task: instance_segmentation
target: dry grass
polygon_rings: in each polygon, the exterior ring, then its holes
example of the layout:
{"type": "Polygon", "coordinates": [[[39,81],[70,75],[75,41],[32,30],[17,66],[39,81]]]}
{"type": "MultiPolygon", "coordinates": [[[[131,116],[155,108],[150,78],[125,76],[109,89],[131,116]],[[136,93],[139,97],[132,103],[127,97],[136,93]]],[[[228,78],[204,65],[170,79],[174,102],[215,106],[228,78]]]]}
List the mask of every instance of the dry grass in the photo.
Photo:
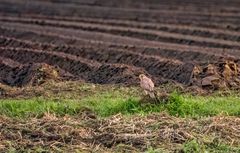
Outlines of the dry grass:
{"type": "MultiPolygon", "coordinates": [[[[18,152],[21,151],[30,151],[34,152],[41,151],[55,151],[88,152],[124,152],[129,151],[134,152],[145,151],[152,147],[155,148],[161,148],[166,151],[172,152],[176,151],[178,152],[183,151],[185,144],[192,140],[197,140],[198,143],[207,146],[205,149],[212,146],[218,146],[221,144],[225,144],[232,147],[236,147],[240,145],[240,118],[235,117],[221,116],[211,117],[198,120],[188,119],[182,119],[170,116],[164,113],[147,115],[148,116],[123,116],[119,114],[108,118],[102,119],[97,118],[91,111],[85,109],[79,116],[71,117],[67,116],[61,117],[56,117],[55,115],[47,113],[40,119],[34,118],[27,120],[17,120],[4,117],[1,117],[0,130],[0,150],[3,152],[7,152],[13,150],[18,152]]],[[[232,151],[238,151],[233,149],[232,151]]]]}

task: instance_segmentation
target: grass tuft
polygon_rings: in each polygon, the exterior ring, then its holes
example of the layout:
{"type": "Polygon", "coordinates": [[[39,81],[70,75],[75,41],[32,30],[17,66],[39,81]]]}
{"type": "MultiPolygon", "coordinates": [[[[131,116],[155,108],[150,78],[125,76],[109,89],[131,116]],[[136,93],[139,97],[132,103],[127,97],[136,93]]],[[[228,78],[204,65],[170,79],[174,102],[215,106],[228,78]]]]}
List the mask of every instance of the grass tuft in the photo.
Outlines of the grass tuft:
{"type": "Polygon", "coordinates": [[[184,144],[183,145],[183,152],[189,153],[202,152],[220,153],[236,153],[240,152],[240,148],[239,147],[235,147],[228,145],[219,143],[217,144],[214,143],[208,144],[199,143],[197,140],[193,139],[194,140],[189,141],[184,144]]]}
{"type": "Polygon", "coordinates": [[[172,115],[184,117],[191,116],[191,117],[210,116],[221,114],[236,116],[240,116],[240,99],[238,96],[230,95],[232,96],[223,97],[207,96],[209,97],[198,96],[182,95],[174,93],[173,93],[170,98],[169,102],[165,107],[168,112],[172,115]]]}
{"type": "Polygon", "coordinates": [[[40,98],[36,99],[22,100],[0,100],[0,113],[1,115],[5,115],[11,117],[39,117],[43,116],[43,114],[47,112],[52,113],[54,113],[58,115],[63,115],[67,114],[72,115],[76,114],[80,111],[81,107],[80,105],[77,105],[77,103],[71,102],[63,102],[65,101],[60,102],[56,102],[51,100],[47,100],[40,98]]]}

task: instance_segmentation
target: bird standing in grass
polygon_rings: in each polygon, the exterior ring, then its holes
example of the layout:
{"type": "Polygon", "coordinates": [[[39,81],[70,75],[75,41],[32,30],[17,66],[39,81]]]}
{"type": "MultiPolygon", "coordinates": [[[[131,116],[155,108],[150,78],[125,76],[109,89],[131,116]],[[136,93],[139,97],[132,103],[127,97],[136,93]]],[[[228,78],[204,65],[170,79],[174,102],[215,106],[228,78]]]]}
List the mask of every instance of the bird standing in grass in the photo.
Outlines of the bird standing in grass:
{"type": "Polygon", "coordinates": [[[154,84],[152,80],[145,75],[144,74],[140,74],[139,76],[140,80],[140,84],[141,88],[143,88],[146,95],[148,95],[152,98],[155,98],[154,88],[154,84]]]}

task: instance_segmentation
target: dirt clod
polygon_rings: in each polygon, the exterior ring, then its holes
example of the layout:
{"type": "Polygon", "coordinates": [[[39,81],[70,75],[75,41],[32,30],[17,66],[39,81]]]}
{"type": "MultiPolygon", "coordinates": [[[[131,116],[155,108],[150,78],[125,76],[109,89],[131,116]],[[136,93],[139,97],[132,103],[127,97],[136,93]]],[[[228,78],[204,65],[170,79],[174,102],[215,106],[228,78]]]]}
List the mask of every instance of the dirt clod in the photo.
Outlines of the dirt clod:
{"type": "Polygon", "coordinates": [[[193,71],[192,84],[190,85],[196,85],[199,87],[203,87],[201,88],[209,90],[228,89],[233,89],[239,88],[240,82],[240,75],[239,70],[238,70],[240,66],[236,63],[233,61],[226,61],[222,62],[218,62],[213,64],[208,64],[206,67],[204,64],[200,66],[197,66],[193,71]]]}
{"type": "Polygon", "coordinates": [[[28,85],[33,86],[41,85],[47,81],[52,80],[57,81],[61,78],[58,70],[54,67],[44,63],[37,63],[35,64],[28,64],[16,69],[10,74],[8,76],[5,80],[6,84],[10,85],[11,86],[18,86],[20,87],[28,85]]]}

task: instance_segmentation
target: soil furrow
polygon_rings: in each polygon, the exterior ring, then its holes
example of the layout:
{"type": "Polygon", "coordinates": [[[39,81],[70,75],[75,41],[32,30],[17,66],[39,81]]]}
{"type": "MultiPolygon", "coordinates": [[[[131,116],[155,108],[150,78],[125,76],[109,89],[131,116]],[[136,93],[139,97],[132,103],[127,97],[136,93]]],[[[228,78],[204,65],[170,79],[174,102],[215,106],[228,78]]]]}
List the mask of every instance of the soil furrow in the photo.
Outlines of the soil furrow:
{"type": "MultiPolygon", "coordinates": [[[[77,57],[81,57],[86,58],[90,60],[94,60],[103,63],[122,64],[126,64],[131,66],[144,68],[149,74],[156,76],[161,76],[164,78],[168,79],[172,79],[173,78],[168,78],[172,72],[172,70],[174,70],[184,64],[179,61],[176,61],[168,59],[159,58],[152,56],[146,56],[148,55],[143,56],[139,54],[128,52],[117,50],[106,49],[86,48],[82,48],[80,49],[71,47],[59,46],[53,46],[42,45],[42,46],[34,44],[29,44],[25,43],[27,47],[28,46],[32,46],[31,45],[38,48],[39,49],[47,49],[45,48],[51,49],[55,53],[59,52],[60,55],[63,52],[69,54],[76,55],[77,57]],[[162,67],[166,65],[169,67],[167,71],[162,67]]],[[[0,45],[6,47],[9,45],[0,45]]],[[[12,42],[14,41],[13,39],[12,42]]],[[[46,52],[45,50],[44,53],[46,52]]]]}
{"type": "Polygon", "coordinates": [[[13,60],[23,64],[32,63],[36,63],[34,62],[41,63],[46,63],[50,65],[57,66],[77,76],[81,77],[83,73],[91,71],[99,67],[101,65],[96,62],[90,61],[88,61],[79,57],[77,58],[74,56],[69,55],[62,53],[46,52],[48,51],[37,50],[22,48],[9,48],[1,47],[0,50],[1,50],[0,55],[1,56],[12,59],[13,60]]]}
{"type": "Polygon", "coordinates": [[[209,14],[205,15],[197,14],[196,15],[183,12],[182,14],[178,12],[172,15],[172,19],[169,19],[169,12],[146,10],[134,9],[118,8],[90,6],[76,6],[71,4],[67,4],[63,6],[61,5],[43,2],[28,3],[28,5],[24,5],[24,1],[22,2],[11,0],[0,5],[1,10],[5,12],[9,12],[19,14],[25,14],[30,12],[34,14],[53,15],[73,16],[90,17],[102,18],[113,19],[122,19],[146,21],[159,21],[168,19],[171,20],[183,20],[191,22],[193,21],[202,22],[209,22],[209,21],[218,23],[222,23],[222,22],[226,23],[239,24],[238,16],[219,16],[215,15],[213,19],[213,15],[209,14]],[[13,8],[11,7],[13,4],[18,6],[13,8]],[[59,10],[65,10],[60,12],[59,10]],[[160,16],[162,18],[157,18],[160,16]],[[48,11],[41,11],[46,10],[48,11]]]}
{"type": "MultiPolygon", "coordinates": [[[[221,48],[239,49],[240,47],[238,42],[236,42],[214,38],[214,39],[210,38],[206,38],[187,35],[186,36],[187,31],[183,32],[185,34],[170,33],[175,31],[177,30],[169,30],[172,32],[165,32],[165,30],[160,31],[152,30],[148,30],[136,28],[127,28],[119,26],[110,26],[98,24],[78,23],[71,23],[58,21],[58,22],[47,20],[27,20],[9,19],[11,20],[4,18],[6,19],[2,19],[3,21],[12,22],[17,22],[31,24],[35,24],[45,26],[50,26],[66,28],[80,29],[89,31],[93,31],[107,33],[125,36],[140,38],[148,40],[151,40],[165,42],[169,42],[183,44],[188,43],[186,44],[200,46],[205,46],[221,48]]],[[[240,36],[238,37],[234,39],[236,39],[240,41],[240,36]]]]}
{"type": "MultiPolygon", "coordinates": [[[[41,15],[31,14],[33,15],[26,14],[22,14],[21,17],[23,17],[31,19],[37,19],[35,18],[42,19],[46,19],[62,21],[81,22],[96,23],[114,25],[130,27],[133,27],[147,29],[154,29],[161,30],[161,28],[166,27],[170,27],[174,29],[182,29],[188,30],[192,29],[200,31],[210,31],[214,33],[225,33],[229,35],[239,35],[240,27],[238,24],[222,23],[221,24],[212,22],[202,23],[193,21],[179,20],[169,20],[165,19],[158,22],[154,21],[140,21],[116,19],[96,18],[80,17],[79,15],[78,17],[74,16],[57,16],[55,15],[51,16],[41,15]]],[[[8,14],[8,16],[17,16],[13,14],[12,14],[8,14]]]]}
{"type": "Polygon", "coordinates": [[[177,48],[179,50],[189,50],[199,52],[208,52],[218,54],[229,54],[234,56],[238,56],[240,52],[237,50],[219,48],[211,48],[203,46],[202,47],[192,46],[180,44],[176,44],[163,42],[159,42],[134,38],[119,36],[118,36],[111,34],[107,34],[98,32],[94,32],[78,30],[77,31],[73,29],[55,28],[54,29],[50,27],[34,25],[29,25],[17,23],[11,23],[5,24],[7,23],[3,22],[2,25],[8,28],[13,28],[19,30],[26,30],[33,32],[50,35],[49,34],[58,36],[59,37],[61,36],[66,38],[79,39],[84,39],[107,43],[112,44],[130,45],[146,47],[160,47],[165,49],[174,50],[177,48]]]}
{"type": "Polygon", "coordinates": [[[177,24],[152,23],[143,22],[139,22],[122,20],[110,20],[102,19],[82,18],[69,18],[59,17],[39,16],[28,16],[19,18],[13,17],[1,17],[1,19],[24,21],[39,22],[39,24],[44,23],[45,20],[55,22],[59,22],[67,24],[73,24],[88,23],[106,25],[117,26],[128,27],[146,29],[161,31],[165,31],[167,32],[184,34],[198,36],[204,37],[221,39],[223,40],[240,41],[240,32],[228,30],[227,29],[221,30],[223,29],[210,28],[206,28],[202,27],[185,25],[177,24]],[[40,21],[32,20],[36,18],[40,19],[40,21]]]}
{"type": "Polygon", "coordinates": [[[105,62],[107,61],[107,57],[114,52],[122,54],[135,54],[139,56],[148,55],[152,55],[155,59],[157,55],[158,56],[163,57],[167,59],[175,59],[183,61],[189,61],[204,62],[213,60],[215,61],[219,60],[223,58],[223,56],[210,54],[208,53],[194,52],[188,51],[168,50],[152,48],[139,48],[134,47],[130,48],[126,48],[124,47],[119,50],[118,48],[114,47],[110,49],[109,48],[108,46],[102,46],[88,47],[84,46],[78,47],[73,47],[66,45],[61,45],[61,49],[56,46],[50,45],[47,41],[42,44],[37,43],[33,43],[30,41],[21,41],[18,39],[13,38],[3,37],[0,36],[0,46],[5,47],[11,47],[11,46],[27,48],[39,49],[43,50],[44,49],[60,51],[79,56],[82,53],[86,58],[95,59],[94,54],[98,53],[97,52],[101,53],[104,58],[105,56],[105,60],[101,60],[105,62]],[[69,49],[63,49],[64,47],[69,49]],[[98,51],[101,50],[101,52],[98,51]]]}
{"type": "MultiPolygon", "coordinates": [[[[110,47],[115,49],[117,48],[121,48],[126,50],[130,50],[134,51],[134,46],[129,45],[125,44],[128,46],[122,45],[115,45],[104,42],[84,41],[79,41],[78,39],[74,39],[71,37],[61,37],[58,35],[50,35],[49,33],[45,34],[46,35],[31,32],[18,31],[6,28],[0,28],[1,34],[6,36],[9,37],[15,37],[19,39],[22,39],[35,42],[50,43],[52,43],[58,45],[66,44],[71,45],[78,47],[87,46],[103,47],[108,48],[110,47]]],[[[165,48],[164,45],[159,48],[150,47],[142,47],[138,46],[139,49],[136,51],[145,54],[147,54],[161,56],[168,58],[175,58],[179,60],[194,60],[198,61],[208,60],[211,55],[213,58],[213,54],[215,54],[215,56],[222,56],[222,55],[226,56],[233,55],[237,57],[239,57],[239,52],[230,50],[209,50],[205,52],[205,49],[194,50],[187,48],[183,49],[177,48],[171,47],[173,48],[166,47],[165,48]],[[207,58],[200,58],[202,57],[209,57],[207,58]]]]}
{"type": "MultiPolygon", "coordinates": [[[[94,60],[102,61],[107,60],[106,63],[121,63],[135,66],[144,68],[148,73],[154,76],[160,76],[164,78],[174,80],[181,83],[188,83],[192,74],[190,73],[193,68],[194,64],[186,64],[179,62],[175,62],[171,60],[163,60],[157,59],[153,57],[143,57],[130,54],[124,54],[122,55],[114,52],[105,59],[104,54],[99,54],[92,52],[94,60]]],[[[88,80],[89,78],[84,77],[83,73],[91,73],[95,71],[99,70],[100,65],[95,64],[90,67],[90,66],[85,63],[81,62],[68,54],[65,54],[61,52],[53,52],[37,50],[33,50],[17,48],[8,48],[2,47],[0,55],[4,57],[10,58],[17,61],[24,63],[36,62],[41,63],[43,62],[52,65],[57,65],[61,68],[75,75],[88,80]],[[25,58],[26,54],[28,55],[28,58],[25,58]]],[[[90,59],[91,54],[88,53],[87,55],[90,59]]]]}
{"type": "Polygon", "coordinates": [[[0,85],[1,83],[6,84],[6,78],[8,77],[9,73],[11,73],[13,69],[13,68],[8,65],[7,65],[1,61],[0,62],[0,85]]]}
{"type": "MultiPolygon", "coordinates": [[[[97,2],[93,5],[88,6],[85,1],[85,4],[81,5],[77,5],[69,3],[65,3],[64,7],[78,8],[82,9],[91,7],[91,8],[99,10],[115,10],[115,12],[125,11],[132,12],[146,13],[150,13],[173,14],[176,16],[192,16],[198,18],[202,18],[210,16],[221,17],[231,17],[227,19],[230,19],[232,16],[232,18],[239,17],[240,14],[236,13],[237,12],[231,13],[227,13],[212,11],[206,11],[202,12],[196,11],[188,11],[186,14],[186,11],[169,10],[169,9],[164,10],[160,9],[146,9],[146,7],[143,8],[139,7],[125,7],[120,5],[120,7],[116,6],[107,5],[103,5],[99,6],[97,2]]],[[[49,6],[53,8],[57,7],[62,6],[57,3],[51,3],[44,1],[36,1],[33,3],[29,3],[29,5],[33,5],[34,6],[36,4],[44,6],[49,6]]],[[[16,3],[20,5],[27,1],[24,1],[20,2],[15,0],[9,0],[6,2],[15,3],[16,3]]],[[[168,2],[167,4],[169,5],[170,3],[168,2]]],[[[112,4],[110,3],[108,2],[108,4],[112,4]]],[[[239,3],[236,5],[240,5],[239,3]]],[[[216,5],[215,3],[212,7],[215,5],[216,5]]],[[[102,3],[101,0],[100,3],[102,3]]]]}
{"type": "MultiPolygon", "coordinates": [[[[96,61],[94,65],[88,63],[88,64],[82,62],[78,60],[70,58],[72,56],[59,52],[58,53],[54,52],[49,52],[40,50],[36,50],[23,48],[12,48],[0,47],[0,56],[14,60],[20,62],[24,64],[35,63],[46,63],[50,65],[57,66],[66,71],[74,74],[76,78],[82,80],[82,79],[88,82],[104,84],[109,83],[113,83],[134,84],[138,84],[138,75],[145,72],[142,69],[131,66],[120,64],[102,64],[104,65],[98,64],[96,66],[96,61]]],[[[161,83],[165,80],[160,77],[156,78],[156,83],[161,83]]],[[[2,72],[13,71],[10,69],[6,69],[2,72]]],[[[3,73],[7,75],[9,73],[3,73]]]]}

